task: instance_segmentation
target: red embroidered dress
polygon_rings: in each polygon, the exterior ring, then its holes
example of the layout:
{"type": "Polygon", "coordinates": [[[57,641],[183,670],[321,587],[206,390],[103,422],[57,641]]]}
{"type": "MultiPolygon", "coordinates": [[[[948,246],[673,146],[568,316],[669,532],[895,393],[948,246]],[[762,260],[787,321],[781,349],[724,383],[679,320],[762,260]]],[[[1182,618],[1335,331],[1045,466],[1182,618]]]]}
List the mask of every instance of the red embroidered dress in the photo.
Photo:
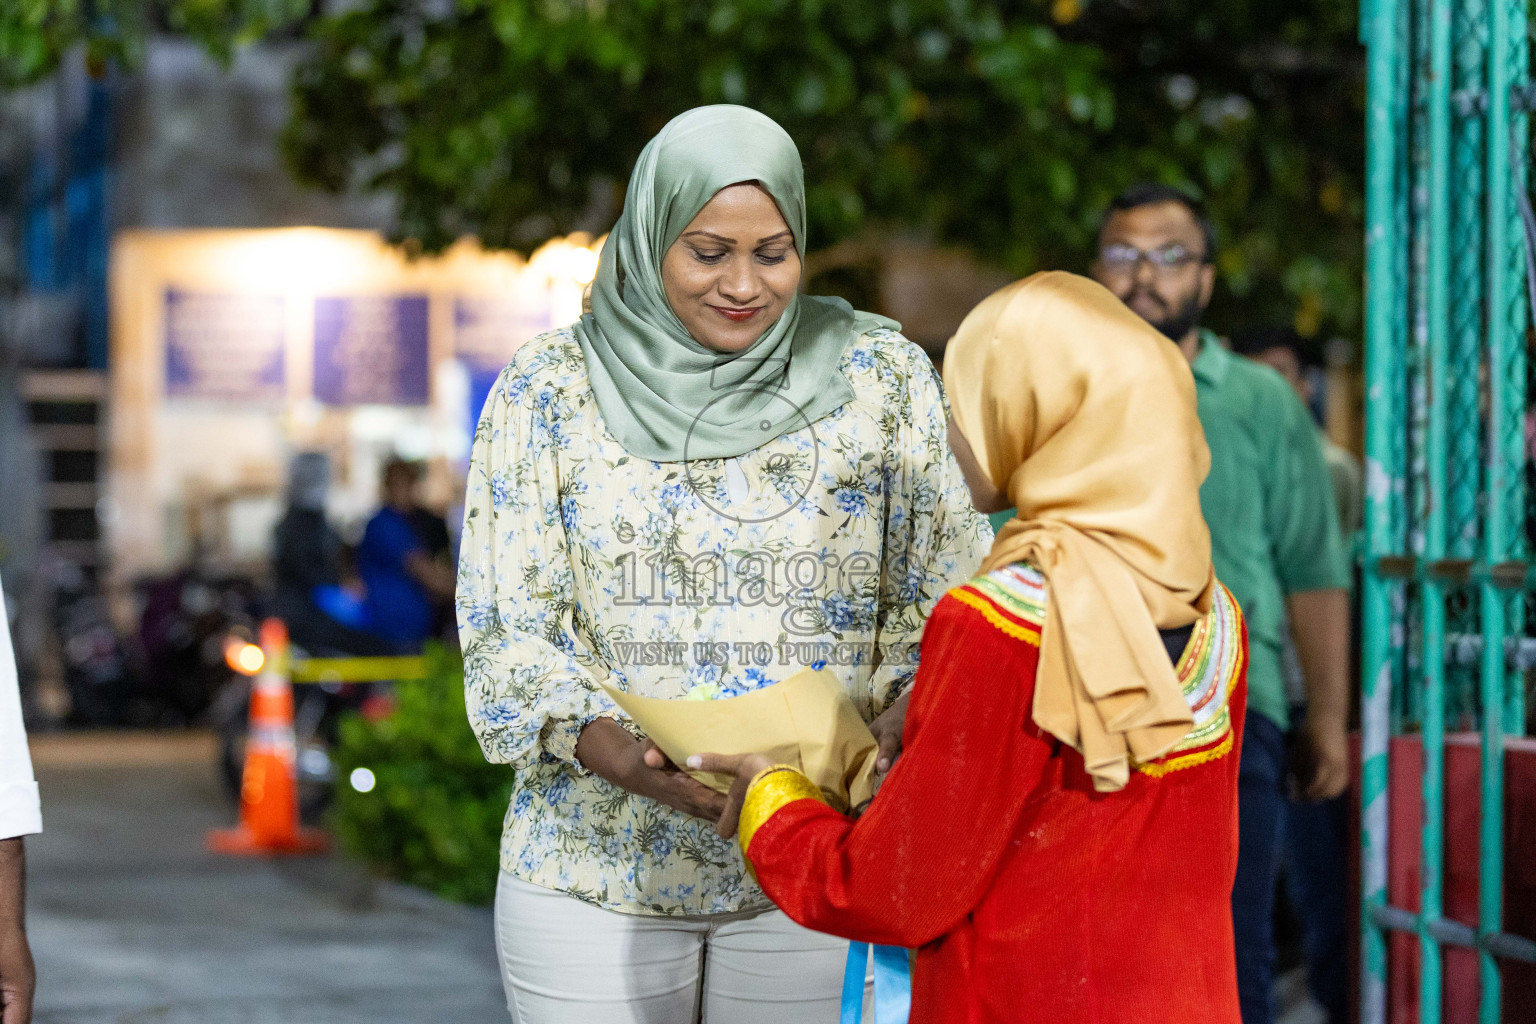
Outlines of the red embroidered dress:
{"type": "Polygon", "coordinates": [[[1237,856],[1236,786],[1245,696],[1246,639],[1240,612],[1227,590],[1217,586],[1211,612],[1195,626],[1176,668],[1196,721],[1185,742],[1158,761],[1135,765],[1128,785],[1116,793],[1096,793],[1079,754],[1036,729],[1030,715],[1046,594],[1041,575],[1025,565],[1000,569],[949,592],[930,617],[904,736],[904,753],[867,812],[856,824],[820,802],[812,785],[792,770],[764,773],[750,788],[741,819],[741,842],[764,889],[796,922],[858,940],[916,948],[911,1024],[985,1024],[1036,1021],[1069,1024],[1239,1024],[1229,895],[1237,856]]]}

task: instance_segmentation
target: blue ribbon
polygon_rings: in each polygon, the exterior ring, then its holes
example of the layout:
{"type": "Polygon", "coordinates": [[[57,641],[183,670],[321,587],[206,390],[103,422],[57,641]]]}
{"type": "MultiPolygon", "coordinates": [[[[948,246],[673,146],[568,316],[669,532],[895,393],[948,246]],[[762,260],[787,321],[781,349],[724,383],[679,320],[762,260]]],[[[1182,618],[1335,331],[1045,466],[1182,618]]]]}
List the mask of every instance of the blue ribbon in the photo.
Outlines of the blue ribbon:
{"type": "MultiPolygon", "coordinates": [[[[910,957],[906,948],[876,945],[873,949],[874,965],[874,1024],[908,1024],[911,996],[910,957]]],[[[852,942],[850,946],[843,986],[840,1024],[862,1024],[865,980],[871,949],[868,943],[852,942]]]]}

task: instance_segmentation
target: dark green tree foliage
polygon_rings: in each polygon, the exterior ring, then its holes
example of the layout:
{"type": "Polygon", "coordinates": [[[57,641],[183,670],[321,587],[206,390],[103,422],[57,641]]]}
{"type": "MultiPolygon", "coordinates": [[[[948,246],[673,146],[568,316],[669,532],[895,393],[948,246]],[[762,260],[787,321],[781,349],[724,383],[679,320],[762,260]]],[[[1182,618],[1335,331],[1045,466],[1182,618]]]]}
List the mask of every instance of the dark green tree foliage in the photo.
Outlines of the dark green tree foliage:
{"type": "Polygon", "coordinates": [[[129,67],[139,64],[146,36],[155,31],[181,32],[198,40],[216,57],[227,60],[237,47],[299,23],[313,12],[314,0],[0,0],[0,89],[30,83],[51,72],[68,49],[83,41],[93,65],[102,66],[110,60],[129,67]]]}
{"type": "Polygon", "coordinates": [[[1111,174],[1093,178],[1080,198],[1090,210],[1102,205],[1105,187],[1147,177],[1185,185],[1207,198],[1222,238],[1221,281],[1212,320],[1229,328],[1262,321],[1291,322],[1307,336],[1358,330],[1363,267],[1364,55],[1357,41],[1358,4],[1348,0],[1093,0],[1076,20],[1062,29],[1065,38],[1097,47],[1116,98],[1118,116],[1101,152],[1111,174]]]}
{"type": "Polygon", "coordinates": [[[287,153],[302,177],[334,189],[362,181],[400,200],[398,233],[434,250],[469,232],[491,245],[525,248],[573,227],[607,227],[640,146],[673,115],[702,102],[745,102],[777,118],[799,142],[806,161],[813,249],[865,232],[900,231],[966,246],[1017,274],[1048,267],[1082,268],[1091,255],[1098,211],[1116,190],[1144,176],[1180,183],[1209,197],[1228,245],[1220,265],[1227,292],[1217,323],[1293,318],[1306,333],[1355,327],[1360,271],[1360,59],[1353,42],[1354,4],[1344,0],[1017,0],[904,0],[858,3],[804,0],[463,0],[452,4],[375,0],[315,25],[316,52],[299,72],[287,153]]]}
{"type": "Polygon", "coordinates": [[[436,249],[471,231],[492,245],[524,247],[575,226],[596,197],[613,203],[641,146],[674,114],[704,102],[745,102],[778,119],[799,140],[806,162],[813,247],[835,242],[874,222],[913,225],[968,242],[1015,265],[1034,261],[1043,240],[1070,230],[1070,181],[1112,119],[1113,103],[1095,47],[1066,45],[1036,17],[1006,19],[997,4],[915,0],[891,4],[795,0],[543,0],[467,0],[434,17],[420,3],[383,0],[318,26],[320,48],[300,72],[288,151],[303,175],[334,188],[346,184],[360,158],[372,166],[371,181],[400,197],[400,232],[436,249]]]}
{"type": "Polygon", "coordinates": [[[435,251],[462,234],[524,250],[574,227],[603,230],[616,212],[630,165],[646,139],[677,112],[705,102],[753,104],[781,121],[800,144],[807,163],[812,247],[893,231],[966,246],[1016,274],[1051,266],[1081,269],[1091,256],[1098,211],[1118,188],[1145,176],[1182,184],[1209,197],[1225,244],[1217,325],[1292,319],[1306,335],[1356,329],[1361,271],[1362,79],[1354,0],[373,0],[11,0],[0,4],[0,85],[34,80],[54,66],[61,51],[83,37],[97,57],[135,61],[146,31],[186,31],[223,56],[243,41],[300,26],[315,45],[296,75],[294,116],[284,142],[291,164],[309,183],[381,189],[398,199],[397,237],[435,251]]]}
{"type": "Polygon", "coordinates": [[[508,805],[513,774],[506,765],[487,763],[466,718],[462,664],[456,653],[434,647],[428,651],[431,668],[426,679],[396,684],[397,707],[390,716],[373,722],[356,715],[343,720],[335,756],[338,772],[337,798],[330,822],[343,848],[386,874],[461,902],[484,904],[492,900],[497,876],[501,827],[508,805]],[[358,792],[347,782],[354,769],[362,767],[374,773],[376,784],[372,792],[358,792]]]}

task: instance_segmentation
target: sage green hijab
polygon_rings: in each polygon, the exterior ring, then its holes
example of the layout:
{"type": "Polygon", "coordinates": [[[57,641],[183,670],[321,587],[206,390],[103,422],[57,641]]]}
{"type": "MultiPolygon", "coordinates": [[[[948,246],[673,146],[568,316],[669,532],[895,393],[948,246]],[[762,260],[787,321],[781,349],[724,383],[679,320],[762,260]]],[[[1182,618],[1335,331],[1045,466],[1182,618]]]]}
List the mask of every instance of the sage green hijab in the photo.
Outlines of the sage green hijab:
{"type": "Polygon", "coordinates": [[[874,327],[900,328],[893,320],[856,311],[843,299],[796,294],[781,317],[751,346],[739,353],[718,353],[693,339],[671,308],[664,293],[661,271],[664,254],[700,210],[725,186],[755,181],[773,198],[790,229],[802,261],[805,253],[804,171],[795,143],[777,123],[760,112],[732,104],[696,108],[673,119],[644,147],[633,170],[622,213],[604,245],[591,295],[592,310],[575,325],[598,406],[609,431],[631,455],[659,462],[736,457],[824,417],[854,397],[838,365],[849,343],[874,327]]]}

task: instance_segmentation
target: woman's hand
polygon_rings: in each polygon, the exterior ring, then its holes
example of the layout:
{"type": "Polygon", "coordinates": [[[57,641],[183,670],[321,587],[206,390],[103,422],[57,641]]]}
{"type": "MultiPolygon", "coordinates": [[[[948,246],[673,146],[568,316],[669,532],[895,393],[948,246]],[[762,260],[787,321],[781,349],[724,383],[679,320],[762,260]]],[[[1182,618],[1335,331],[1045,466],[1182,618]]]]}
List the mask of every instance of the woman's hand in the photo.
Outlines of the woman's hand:
{"type": "Polygon", "coordinates": [[[655,748],[650,742],[638,740],[616,722],[607,718],[598,718],[586,726],[579,736],[576,749],[577,760],[588,770],[609,782],[632,793],[650,798],[689,815],[713,822],[720,821],[726,805],[726,797],[705,786],[673,767],[653,767],[646,755],[655,748]]]}
{"type": "Polygon", "coordinates": [[[734,782],[725,799],[725,804],[717,819],[716,830],[721,838],[728,839],[735,835],[748,786],[759,773],[773,766],[773,762],[764,754],[756,753],[737,755],[723,755],[706,753],[690,756],[687,762],[689,769],[734,776],[734,782]]]}
{"type": "Polygon", "coordinates": [[[910,702],[910,689],[904,693],[884,712],[873,721],[869,727],[878,744],[876,772],[883,775],[891,769],[900,755],[905,716],[910,702]]]}

